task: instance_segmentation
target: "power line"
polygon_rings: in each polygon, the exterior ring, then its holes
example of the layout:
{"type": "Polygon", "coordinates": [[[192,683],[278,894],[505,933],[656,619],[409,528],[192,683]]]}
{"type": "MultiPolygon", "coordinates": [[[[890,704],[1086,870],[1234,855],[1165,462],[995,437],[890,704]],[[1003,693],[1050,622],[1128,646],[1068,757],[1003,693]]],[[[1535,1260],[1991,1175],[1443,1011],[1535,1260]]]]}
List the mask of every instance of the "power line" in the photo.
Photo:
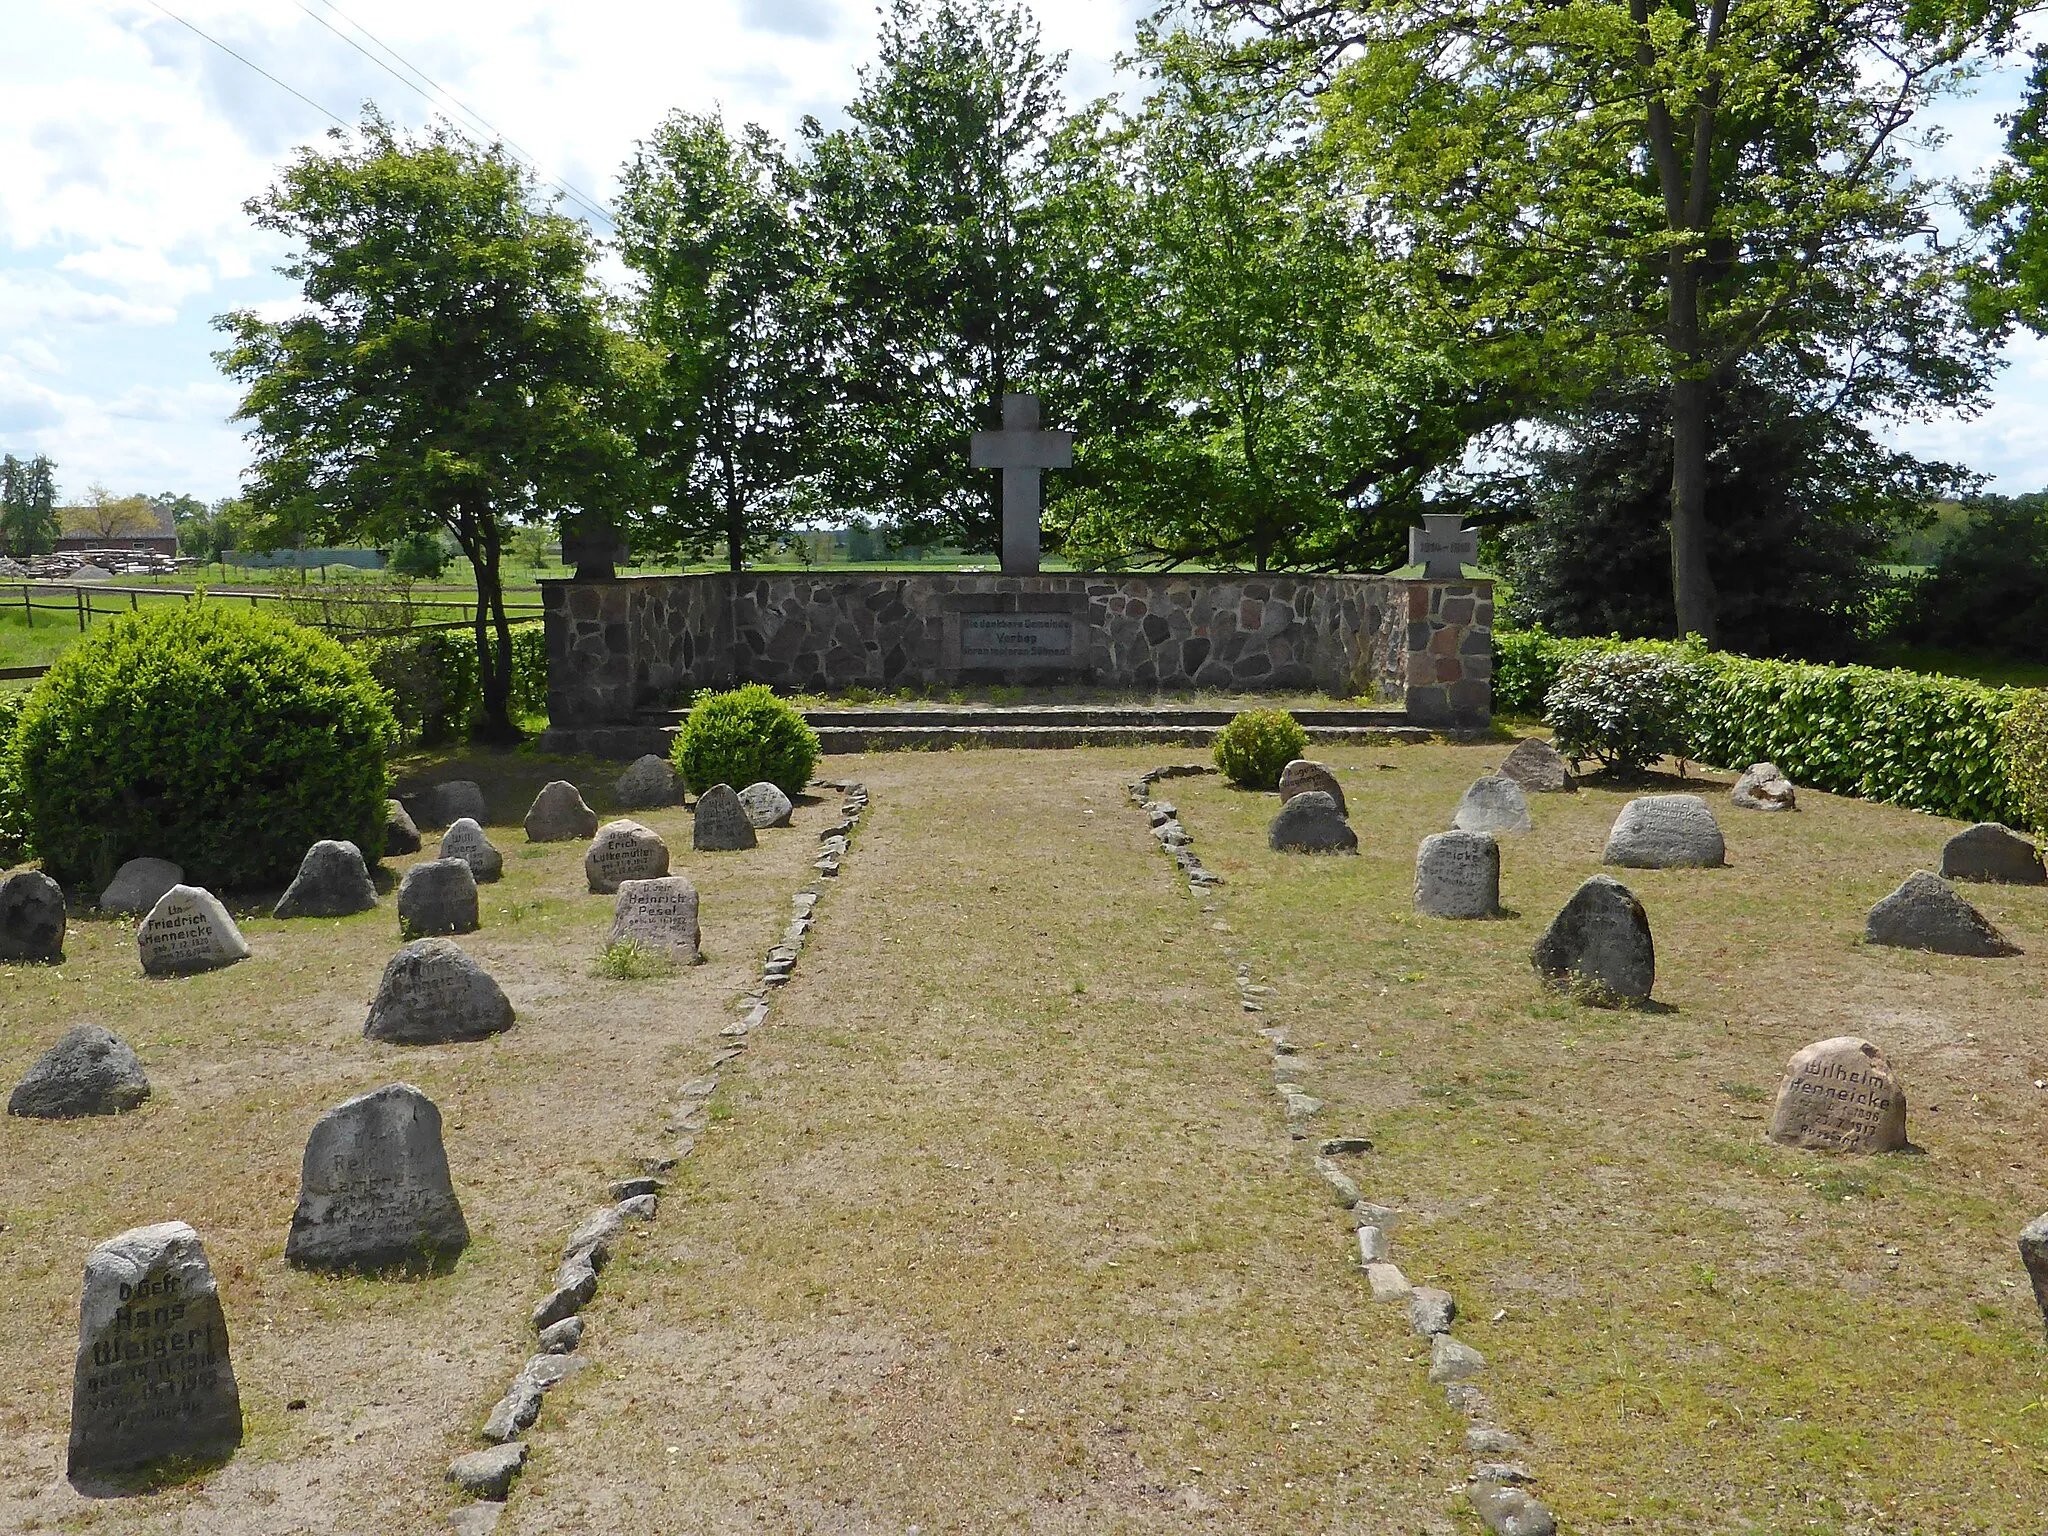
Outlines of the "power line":
{"type": "Polygon", "coordinates": [[[157,9],[204,40],[260,75],[302,102],[320,112],[342,127],[346,128],[350,125],[337,114],[288,84],[182,16],[172,11],[159,0],[149,0],[157,9]]]}

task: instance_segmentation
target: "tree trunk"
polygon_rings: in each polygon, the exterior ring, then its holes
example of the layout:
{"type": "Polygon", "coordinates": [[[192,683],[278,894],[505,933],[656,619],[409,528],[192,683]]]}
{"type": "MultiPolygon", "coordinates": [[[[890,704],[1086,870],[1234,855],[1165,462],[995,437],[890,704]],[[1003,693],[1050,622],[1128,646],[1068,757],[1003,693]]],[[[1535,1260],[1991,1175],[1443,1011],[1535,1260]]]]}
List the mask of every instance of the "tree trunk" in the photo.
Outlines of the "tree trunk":
{"type": "Polygon", "coordinates": [[[474,629],[478,661],[481,710],[472,733],[477,740],[496,744],[515,744],[524,738],[511,716],[510,701],[512,664],[512,647],[500,568],[500,544],[495,523],[488,511],[464,517],[473,530],[473,538],[464,542],[476,575],[478,599],[474,629]]]}
{"type": "Polygon", "coordinates": [[[1706,511],[1708,381],[1702,378],[1682,377],[1673,380],[1670,410],[1673,455],[1670,535],[1674,600],[1679,638],[1696,633],[1710,644],[1717,642],[1717,595],[1708,565],[1708,534],[1706,511]]]}

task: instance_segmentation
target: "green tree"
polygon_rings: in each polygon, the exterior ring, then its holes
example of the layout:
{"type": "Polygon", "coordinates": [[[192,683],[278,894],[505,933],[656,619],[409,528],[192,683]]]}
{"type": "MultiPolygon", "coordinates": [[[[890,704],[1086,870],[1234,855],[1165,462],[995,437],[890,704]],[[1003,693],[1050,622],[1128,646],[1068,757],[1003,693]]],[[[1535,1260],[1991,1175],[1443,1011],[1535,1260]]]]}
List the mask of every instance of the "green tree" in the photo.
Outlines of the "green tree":
{"type": "Polygon", "coordinates": [[[50,552],[61,529],[55,506],[56,492],[53,461],[41,454],[25,461],[10,453],[0,458],[0,552],[18,556],[50,552]]]}
{"type": "Polygon", "coordinates": [[[96,482],[89,486],[83,504],[57,509],[65,533],[103,540],[153,533],[161,527],[155,508],[148,499],[139,495],[117,497],[103,484],[96,482]]]}
{"type": "Polygon", "coordinates": [[[1717,619],[1707,523],[1712,396],[1744,374],[1855,420],[1956,405],[1977,398],[1992,362],[1959,304],[1963,257],[1936,233],[1936,186],[1912,172],[1906,145],[1926,106],[1965,80],[1973,63],[2009,41],[2022,0],[1656,0],[1197,0],[1207,12],[1259,34],[1242,61],[1283,89],[1322,89],[1333,140],[1347,152],[1353,186],[1377,208],[1386,245],[1407,255],[1414,303],[1439,308],[1557,402],[1646,382],[1663,393],[1672,448],[1669,490],[1673,600],[1679,628],[1713,638],[1717,619]]]}
{"type": "Polygon", "coordinates": [[[403,136],[372,110],[353,135],[336,132],[331,152],[304,149],[265,195],[246,206],[259,227],[288,237],[298,248],[281,270],[301,284],[306,312],[274,323],[240,310],[217,322],[233,339],[218,361],[248,389],[237,417],[252,424],[256,453],[247,497],[277,543],[391,541],[421,528],[444,527],[473,564],[479,596],[475,627],[482,706],[479,733],[506,741],[520,734],[511,716],[512,644],[500,564],[514,526],[542,515],[615,526],[640,494],[626,418],[632,388],[625,360],[589,271],[592,243],[582,226],[536,203],[531,176],[499,146],[480,147],[442,123],[423,136],[403,136]]]}
{"type": "Polygon", "coordinates": [[[2033,51],[2033,63],[2020,110],[2009,120],[2005,154],[1979,190],[1970,210],[1975,223],[1993,236],[1990,259],[1981,275],[1976,300],[1981,320],[2000,329],[2015,319],[2038,334],[2048,335],[2048,43],[2033,51]]]}

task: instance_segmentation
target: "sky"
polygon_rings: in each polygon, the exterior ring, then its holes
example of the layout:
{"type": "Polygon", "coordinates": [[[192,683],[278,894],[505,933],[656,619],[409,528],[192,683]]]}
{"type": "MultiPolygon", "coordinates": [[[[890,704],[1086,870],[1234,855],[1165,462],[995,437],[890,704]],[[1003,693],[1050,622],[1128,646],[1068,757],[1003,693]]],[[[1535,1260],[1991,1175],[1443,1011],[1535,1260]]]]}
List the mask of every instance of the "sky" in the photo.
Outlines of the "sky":
{"type": "MultiPolygon", "coordinates": [[[[295,290],[273,270],[286,252],[276,239],[253,230],[242,203],[265,189],[290,153],[372,98],[397,122],[416,126],[457,107],[410,88],[381,65],[418,70],[532,158],[546,177],[602,201],[614,190],[616,169],[669,110],[720,110],[731,124],[755,120],[786,137],[807,113],[831,122],[875,48],[873,0],[620,0],[572,5],[510,0],[0,0],[0,406],[0,450],[51,456],[66,500],[97,481],[118,493],[172,491],[212,498],[235,493],[249,453],[231,416],[238,392],[216,369],[214,316],[234,307],[283,314],[295,290]]],[[[1894,443],[1992,475],[1993,488],[2013,493],[2048,486],[2048,344],[2025,336],[2012,342],[1991,408],[1972,419],[1946,418],[1887,430],[1894,443]]],[[[1115,86],[1114,60],[1152,0],[1033,0],[1049,46],[1070,53],[1069,93],[1080,101],[1115,86]]],[[[1949,141],[1926,162],[1942,175],[1972,170],[1994,157],[2016,82],[2007,74],[1944,113],[1949,141]]]]}

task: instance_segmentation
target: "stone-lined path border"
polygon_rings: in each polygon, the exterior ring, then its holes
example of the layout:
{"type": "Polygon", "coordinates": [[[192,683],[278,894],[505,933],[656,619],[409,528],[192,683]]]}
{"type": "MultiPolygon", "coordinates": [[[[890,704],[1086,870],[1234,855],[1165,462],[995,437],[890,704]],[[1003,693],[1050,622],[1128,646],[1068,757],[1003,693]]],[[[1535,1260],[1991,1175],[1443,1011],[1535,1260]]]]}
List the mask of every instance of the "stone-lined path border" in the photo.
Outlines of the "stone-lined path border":
{"type": "Polygon", "coordinates": [[[779,941],[766,952],[760,981],[739,995],[740,1015],[720,1031],[722,1042],[702,1073],[682,1085],[663,1133],[667,1146],[643,1159],[643,1172],[611,1183],[608,1204],[596,1208],[568,1235],[550,1288],[531,1313],[537,1351],[523,1364],[479,1431],[489,1446],[455,1458],[446,1477],[475,1501],[451,1511],[448,1524],[460,1536],[488,1536],[496,1527],[528,1452],[522,1436],[537,1420],[546,1392],[581,1366],[585,1320],[580,1314],[597,1292],[602,1274],[629,1224],[655,1220],[666,1175],[695,1148],[695,1136],[709,1124],[709,1102],[719,1086],[723,1069],[745,1051],[747,1036],[766,1022],[774,990],[786,984],[795,970],[827,881],[837,876],[869,797],[862,783],[820,779],[815,786],[844,794],[839,818],[822,831],[815,878],[792,898],[792,915],[779,941]]]}
{"type": "MultiPolygon", "coordinates": [[[[1391,1235],[1401,1218],[1398,1210],[1370,1202],[1340,1160],[1369,1152],[1372,1142],[1362,1135],[1322,1138],[1311,1158],[1311,1170],[1334,1193],[1354,1229],[1357,1261],[1374,1302],[1406,1302],[1411,1330],[1430,1344],[1428,1381],[1443,1388],[1448,1405],[1467,1417],[1466,1450],[1473,1459],[1466,1489],[1474,1511],[1493,1536],[1552,1536],[1558,1527],[1550,1510],[1525,1486],[1536,1479],[1522,1459],[1526,1448],[1516,1435],[1493,1424],[1493,1406],[1476,1382],[1486,1369],[1483,1354],[1452,1335],[1458,1306],[1448,1290],[1413,1286],[1393,1261],[1391,1235]]],[[[1202,763],[1153,768],[1127,785],[1131,800],[1146,814],[1156,838],[1187,879],[1191,893],[1199,896],[1222,881],[1201,865],[1176,807],[1153,796],[1153,785],[1169,779],[1213,774],[1218,770],[1202,763]]],[[[1307,1142],[1310,1123],[1326,1106],[1303,1086],[1303,1068],[1285,1030],[1268,1021],[1257,1029],[1272,1049],[1272,1078],[1293,1140],[1307,1142]]],[[[1224,935],[1210,934],[1233,966],[1243,1012],[1265,1016],[1277,989],[1258,982],[1224,935]]]]}

